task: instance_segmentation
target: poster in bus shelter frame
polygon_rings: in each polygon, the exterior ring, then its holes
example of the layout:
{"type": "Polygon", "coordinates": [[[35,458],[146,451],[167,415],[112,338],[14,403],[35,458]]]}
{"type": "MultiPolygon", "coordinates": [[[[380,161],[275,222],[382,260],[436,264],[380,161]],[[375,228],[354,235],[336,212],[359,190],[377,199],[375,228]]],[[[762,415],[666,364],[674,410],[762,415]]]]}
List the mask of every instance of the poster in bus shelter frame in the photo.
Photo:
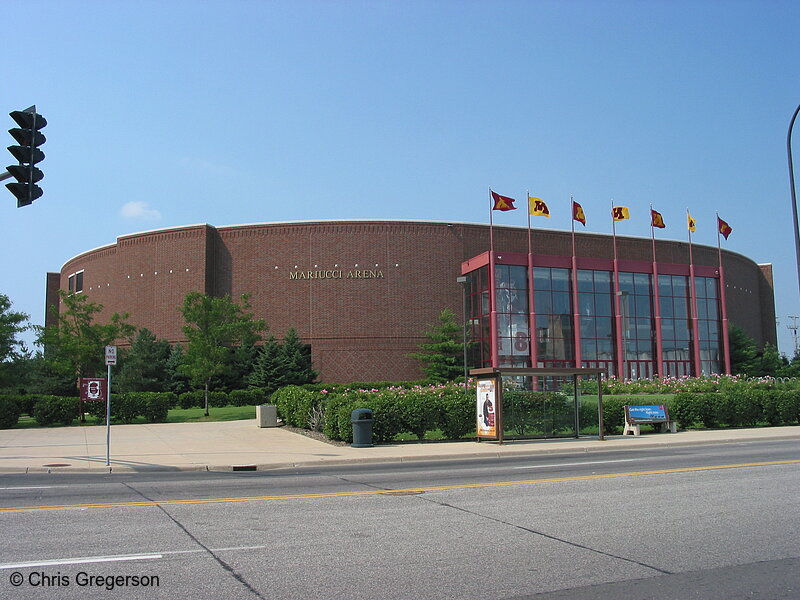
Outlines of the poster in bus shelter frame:
{"type": "Polygon", "coordinates": [[[478,441],[482,439],[493,439],[503,443],[502,404],[502,387],[500,377],[480,377],[476,383],[476,429],[478,441]]]}

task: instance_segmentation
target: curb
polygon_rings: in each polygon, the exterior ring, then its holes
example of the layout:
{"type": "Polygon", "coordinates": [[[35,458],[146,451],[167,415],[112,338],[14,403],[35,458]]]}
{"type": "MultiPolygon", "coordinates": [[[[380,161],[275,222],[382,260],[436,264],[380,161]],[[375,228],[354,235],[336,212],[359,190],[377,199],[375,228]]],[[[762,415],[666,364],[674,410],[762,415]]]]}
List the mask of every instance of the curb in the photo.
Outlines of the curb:
{"type": "Polygon", "coordinates": [[[615,436],[602,441],[595,439],[573,442],[569,445],[514,446],[509,444],[482,452],[454,452],[450,453],[391,456],[362,456],[342,458],[289,461],[266,463],[161,465],[145,465],[133,467],[126,465],[97,466],[93,467],[75,466],[0,466],[0,474],[51,474],[60,473],[129,474],[175,472],[262,472],[286,469],[335,467],[364,464],[403,464],[423,462],[442,462],[464,460],[496,460],[506,458],[530,457],[562,454],[566,455],[646,449],[651,449],[767,441],[800,440],[800,427],[796,433],[788,433],[771,436],[745,437],[728,435],[715,439],[671,439],[663,441],[635,439],[631,437],[615,436]],[[638,443],[627,444],[625,440],[638,443]]]}

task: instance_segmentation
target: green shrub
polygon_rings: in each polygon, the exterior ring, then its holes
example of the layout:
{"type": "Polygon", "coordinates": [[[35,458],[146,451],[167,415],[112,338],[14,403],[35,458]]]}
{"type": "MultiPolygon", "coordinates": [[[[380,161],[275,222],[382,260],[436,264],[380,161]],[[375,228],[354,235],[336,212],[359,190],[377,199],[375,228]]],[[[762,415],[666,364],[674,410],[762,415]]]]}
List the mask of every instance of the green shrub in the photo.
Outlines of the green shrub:
{"type": "Polygon", "coordinates": [[[188,409],[204,407],[204,394],[203,390],[191,390],[191,391],[182,393],[178,397],[178,403],[181,409],[188,409]]]}
{"type": "Polygon", "coordinates": [[[41,397],[37,402],[34,408],[35,418],[38,424],[42,426],[48,426],[59,423],[66,425],[70,425],[78,416],[79,410],[79,398],[48,397],[41,397]]]}
{"type": "Polygon", "coordinates": [[[21,412],[20,402],[15,397],[9,396],[2,396],[0,399],[0,429],[6,429],[14,427],[17,425],[21,412]]]}
{"type": "Polygon", "coordinates": [[[279,389],[272,394],[272,402],[276,405],[278,414],[285,423],[291,426],[302,428],[307,427],[311,415],[311,411],[326,397],[318,391],[310,391],[301,386],[290,385],[279,389]]]}
{"type": "Polygon", "coordinates": [[[388,391],[380,395],[383,411],[388,404],[396,411],[400,429],[415,434],[420,441],[425,438],[426,432],[436,428],[439,421],[439,416],[438,396],[431,393],[416,393],[403,390],[388,391]]]}
{"type": "Polygon", "coordinates": [[[133,392],[127,394],[135,404],[138,409],[138,415],[144,416],[148,422],[166,422],[169,409],[175,405],[177,397],[174,393],[168,392],[133,392]]]}
{"type": "MultiPolygon", "coordinates": [[[[227,392],[217,391],[210,391],[208,401],[209,407],[214,407],[218,408],[227,406],[231,403],[228,396],[227,392]]],[[[201,402],[201,406],[204,406],[204,398],[201,402]]]]}
{"type": "Polygon", "coordinates": [[[695,394],[688,392],[680,392],[674,396],[668,406],[671,419],[676,420],[681,428],[689,428],[695,425],[700,419],[694,400],[695,394]]]}
{"type": "Polygon", "coordinates": [[[475,433],[476,425],[475,401],[474,394],[465,394],[462,387],[454,387],[440,395],[438,403],[439,415],[437,426],[447,439],[459,439],[471,432],[475,433]]]}
{"type": "Polygon", "coordinates": [[[266,404],[270,403],[270,399],[268,393],[262,388],[248,388],[250,389],[233,390],[228,394],[228,398],[231,405],[240,407],[243,406],[251,406],[266,404]]]}

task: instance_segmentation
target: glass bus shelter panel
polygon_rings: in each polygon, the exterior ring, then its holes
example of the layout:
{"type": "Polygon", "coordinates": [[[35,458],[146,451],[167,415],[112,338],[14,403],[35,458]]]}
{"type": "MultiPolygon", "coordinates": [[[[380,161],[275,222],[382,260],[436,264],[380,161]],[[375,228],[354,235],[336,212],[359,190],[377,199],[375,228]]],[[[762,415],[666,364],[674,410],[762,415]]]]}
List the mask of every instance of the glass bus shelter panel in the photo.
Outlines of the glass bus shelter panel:
{"type": "MultiPolygon", "coordinates": [[[[503,388],[503,420],[504,439],[577,437],[579,433],[576,429],[577,417],[571,378],[544,376],[504,376],[502,380],[503,388]]],[[[597,413],[595,405],[594,415],[596,421],[597,413]]]]}

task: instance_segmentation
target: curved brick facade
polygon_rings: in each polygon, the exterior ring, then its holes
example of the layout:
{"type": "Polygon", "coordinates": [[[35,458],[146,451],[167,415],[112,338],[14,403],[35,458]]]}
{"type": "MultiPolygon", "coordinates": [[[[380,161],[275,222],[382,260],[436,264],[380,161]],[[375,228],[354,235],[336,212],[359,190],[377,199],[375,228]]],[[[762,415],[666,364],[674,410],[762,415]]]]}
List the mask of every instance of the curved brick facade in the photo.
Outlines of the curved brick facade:
{"type": "MultiPolygon", "coordinates": [[[[266,320],[272,334],[280,338],[293,326],[312,348],[313,365],[325,382],[417,379],[420,375],[418,364],[406,355],[416,350],[426,326],[436,323],[439,312],[446,306],[461,314],[462,290],[456,278],[461,275],[463,262],[489,249],[489,225],[437,222],[391,221],[340,221],[257,224],[217,227],[204,224],[158,230],[123,236],[111,245],[83,253],[67,261],[59,273],[48,275],[48,298],[51,302],[55,288],[69,289],[70,277],[81,273],[80,291],[105,307],[102,318],[114,312],[130,312],[130,322],[174,343],[183,341],[179,309],[186,294],[191,291],[237,296],[249,292],[255,315],[266,320]]],[[[756,341],[775,343],[774,306],[770,271],[735,253],[723,251],[729,320],[743,327],[756,341]]],[[[571,251],[570,232],[533,230],[533,254],[570,257],[571,251]]],[[[614,252],[610,235],[575,234],[578,257],[612,258],[614,252]]],[[[528,236],[525,228],[495,226],[494,248],[508,252],[527,253],[528,236]]],[[[652,261],[651,239],[617,236],[619,258],[652,261]]],[[[688,264],[688,244],[671,241],[656,241],[659,263],[688,264]]],[[[717,248],[694,245],[695,265],[717,266],[717,248]]]]}

